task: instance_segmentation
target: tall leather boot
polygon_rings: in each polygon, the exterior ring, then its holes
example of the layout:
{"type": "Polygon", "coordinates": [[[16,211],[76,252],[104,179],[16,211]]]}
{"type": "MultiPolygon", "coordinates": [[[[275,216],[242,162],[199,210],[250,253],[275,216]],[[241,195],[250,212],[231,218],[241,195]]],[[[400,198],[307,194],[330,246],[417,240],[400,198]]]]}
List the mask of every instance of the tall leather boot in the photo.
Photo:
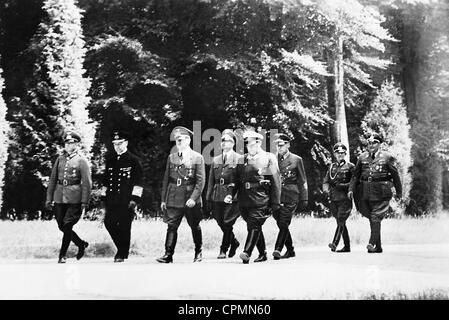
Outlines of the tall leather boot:
{"type": "Polygon", "coordinates": [[[348,230],[346,226],[346,224],[343,225],[343,230],[342,235],[344,243],[344,247],[342,249],[335,251],[340,253],[345,252],[350,252],[350,242],[348,230]]]}
{"type": "Polygon", "coordinates": [[[256,244],[257,248],[259,252],[259,256],[253,261],[255,262],[262,262],[267,260],[266,245],[262,229],[260,232],[260,234],[258,240],[256,244]]]}
{"type": "Polygon", "coordinates": [[[378,234],[376,244],[376,253],[382,253],[383,251],[381,244],[381,222],[379,222],[378,229],[378,234]]]}
{"type": "Polygon", "coordinates": [[[285,243],[288,233],[288,228],[280,228],[279,231],[276,241],[275,245],[275,249],[273,253],[274,260],[278,260],[281,259],[281,252],[285,243]]]}
{"type": "Polygon", "coordinates": [[[245,245],[243,253],[240,254],[240,258],[241,258],[244,264],[248,264],[253,250],[258,240],[261,230],[256,229],[252,229],[248,231],[248,235],[246,239],[245,245]]]}
{"type": "Polygon", "coordinates": [[[331,243],[328,245],[332,252],[335,252],[339,242],[344,228],[340,225],[337,225],[336,231],[335,232],[334,237],[331,243]]]}
{"type": "Polygon", "coordinates": [[[157,259],[156,260],[161,263],[172,263],[173,261],[173,256],[175,247],[177,240],[177,231],[172,230],[168,230],[166,235],[165,246],[165,255],[157,259]]]}
{"type": "Polygon", "coordinates": [[[292,241],[292,239],[290,231],[287,228],[287,235],[285,241],[285,245],[287,250],[285,254],[282,257],[282,259],[288,258],[295,257],[295,253],[292,241]]]}
{"type": "Polygon", "coordinates": [[[381,222],[377,221],[370,220],[371,233],[370,238],[368,246],[367,244],[368,253],[376,253],[377,251],[375,247],[375,246],[379,239],[380,235],[380,223],[381,222]]]}
{"type": "Polygon", "coordinates": [[[229,251],[228,257],[231,258],[235,255],[236,251],[240,244],[238,240],[235,238],[235,234],[231,231],[233,230],[231,228],[230,235],[231,233],[231,238],[230,243],[231,243],[229,251]]]}
{"type": "Polygon", "coordinates": [[[231,239],[230,239],[232,235],[231,231],[227,228],[223,228],[223,234],[222,241],[220,249],[220,252],[217,258],[220,259],[225,259],[226,257],[226,253],[229,247],[231,239]]]}
{"type": "Polygon", "coordinates": [[[192,228],[192,235],[195,247],[195,253],[193,262],[201,262],[202,260],[202,232],[200,226],[195,227],[197,228],[192,228]]]}

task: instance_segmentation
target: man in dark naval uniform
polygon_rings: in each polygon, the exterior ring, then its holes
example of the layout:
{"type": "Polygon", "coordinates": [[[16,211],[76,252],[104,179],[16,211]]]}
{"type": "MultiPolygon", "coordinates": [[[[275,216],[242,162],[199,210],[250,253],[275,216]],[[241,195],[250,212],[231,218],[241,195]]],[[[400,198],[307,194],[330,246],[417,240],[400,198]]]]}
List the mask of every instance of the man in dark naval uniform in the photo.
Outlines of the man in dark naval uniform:
{"type": "Polygon", "coordinates": [[[219,254],[217,258],[222,259],[226,258],[226,254],[229,247],[229,257],[233,257],[239,244],[233,232],[233,226],[240,214],[238,207],[238,203],[236,199],[237,169],[238,163],[242,163],[242,156],[237,153],[233,150],[236,141],[236,137],[231,129],[227,129],[222,132],[221,143],[222,154],[213,158],[210,169],[206,199],[212,208],[212,214],[223,233],[222,241],[219,254]]]}
{"type": "Polygon", "coordinates": [[[161,263],[169,263],[173,262],[173,256],[177,239],[177,231],[183,217],[185,215],[192,232],[193,240],[195,247],[194,262],[198,262],[202,261],[202,234],[200,223],[202,216],[202,200],[201,195],[205,185],[205,165],[203,156],[199,153],[194,151],[190,148],[191,136],[193,136],[193,132],[184,127],[177,126],[173,129],[172,135],[176,143],[176,150],[168,156],[165,172],[162,183],[161,202],[161,209],[164,214],[164,222],[168,225],[165,243],[165,254],[156,260],[161,263]]]}
{"type": "Polygon", "coordinates": [[[238,165],[238,198],[239,206],[242,218],[246,221],[248,233],[245,244],[244,251],[239,255],[244,264],[248,264],[253,250],[256,245],[260,255],[253,262],[261,262],[267,260],[266,247],[264,236],[262,231],[262,227],[266,220],[272,212],[278,211],[280,207],[281,185],[280,175],[276,157],[274,154],[264,151],[261,146],[263,136],[257,132],[251,131],[246,131],[243,136],[246,143],[248,153],[244,154],[243,164],[238,165]]]}
{"type": "Polygon", "coordinates": [[[334,144],[333,151],[336,161],[331,164],[324,179],[323,186],[323,191],[329,196],[330,204],[330,212],[335,217],[337,224],[333,240],[329,245],[332,252],[335,252],[341,237],[343,234],[344,247],[336,252],[350,252],[350,240],[346,222],[352,210],[352,200],[348,196],[349,185],[354,169],[354,163],[344,161],[347,152],[347,148],[342,142],[334,144]]]}
{"type": "Polygon", "coordinates": [[[143,190],[142,183],[142,167],[137,157],[128,151],[128,144],[129,136],[126,132],[114,131],[112,138],[112,142],[114,147],[115,153],[108,155],[106,159],[106,166],[103,183],[103,188],[106,210],[105,215],[104,224],[117,248],[117,252],[114,258],[114,262],[123,262],[128,258],[130,246],[131,234],[131,227],[135,212],[135,208],[141,198],[143,190]]]}
{"type": "Polygon", "coordinates": [[[286,258],[294,257],[295,253],[289,228],[293,215],[298,206],[301,211],[307,206],[308,194],[307,180],[301,156],[289,152],[291,138],[285,134],[278,134],[274,136],[274,141],[277,147],[277,156],[281,178],[281,208],[272,214],[275,219],[279,228],[279,231],[275,245],[273,256],[275,260],[286,258]],[[287,251],[282,257],[281,252],[285,244],[287,251]]]}
{"type": "Polygon", "coordinates": [[[66,254],[71,241],[78,246],[78,252],[76,257],[78,260],[82,258],[87,247],[88,243],[82,240],[72,229],[74,225],[78,222],[83,212],[87,208],[92,186],[90,167],[87,159],[78,151],[81,138],[76,132],[69,132],[65,137],[65,151],[63,155],[59,156],[54,164],[48,185],[46,201],[46,208],[51,210],[54,201],[54,206],[53,210],[59,229],[63,232],[63,236],[59,256],[58,263],[66,263],[66,254]]]}
{"type": "Polygon", "coordinates": [[[368,152],[364,152],[358,159],[350,185],[348,195],[352,200],[355,188],[361,188],[361,192],[360,209],[362,214],[370,220],[371,235],[367,248],[369,253],[381,253],[383,250],[381,244],[381,222],[390,208],[389,203],[393,195],[392,188],[394,186],[396,193],[396,199],[402,198],[402,186],[394,158],[386,152],[379,150],[380,144],[384,140],[375,132],[368,140],[368,152]]]}

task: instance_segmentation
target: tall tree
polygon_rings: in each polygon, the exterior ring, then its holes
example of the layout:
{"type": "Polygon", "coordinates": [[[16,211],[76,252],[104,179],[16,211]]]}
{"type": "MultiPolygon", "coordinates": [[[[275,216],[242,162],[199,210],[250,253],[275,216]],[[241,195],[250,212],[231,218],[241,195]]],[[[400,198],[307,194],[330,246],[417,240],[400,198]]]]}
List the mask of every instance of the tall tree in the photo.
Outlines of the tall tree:
{"type": "Polygon", "coordinates": [[[399,172],[403,188],[402,193],[402,200],[395,213],[399,215],[403,214],[405,210],[405,206],[409,201],[409,194],[411,187],[411,177],[410,170],[413,161],[411,155],[412,141],[410,135],[410,126],[407,114],[406,108],[403,102],[403,91],[391,80],[386,80],[378,90],[376,96],[372,102],[370,110],[366,113],[361,126],[365,134],[368,135],[373,132],[377,132],[384,137],[386,150],[396,159],[399,172]]]}
{"type": "Polygon", "coordinates": [[[34,61],[33,74],[26,84],[27,95],[21,98],[17,97],[11,101],[11,108],[16,111],[12,114],[13,122],[12,126],[14,141],[10,148],[9,183],[6,195],[10,200],[11,206],[16,208],[18,212],[26,212],[30,214],[42,209],[46,184],[49,177],[52,165],[62,144],[64,134],[69,130],[77,130],[82,136],[83,149],[88,154],[94,142],[95,128],[95,123],[89,120],[87,108],[90,100],[87,95],[90,85],[90,80],[84,77],[83,63],[85,54],[84,44],[81,27],[81,11],[72,0],[46,0],[43,5],[43,18],[26,54],[27,58],[34,61]],[[14,190],[27,190],[23,195],[14,190]]]}
{"type": "Polygon", "coordinates": [[[4,82],[2,74],[2,69],[0,66],[0,210],[2,207],[3,191],[3,187],[5,172],[5,164],[7,159],[8,141],[9,125],[6,119],[6,104],[3,98],[2,92],[4,86],[4,82]]]}

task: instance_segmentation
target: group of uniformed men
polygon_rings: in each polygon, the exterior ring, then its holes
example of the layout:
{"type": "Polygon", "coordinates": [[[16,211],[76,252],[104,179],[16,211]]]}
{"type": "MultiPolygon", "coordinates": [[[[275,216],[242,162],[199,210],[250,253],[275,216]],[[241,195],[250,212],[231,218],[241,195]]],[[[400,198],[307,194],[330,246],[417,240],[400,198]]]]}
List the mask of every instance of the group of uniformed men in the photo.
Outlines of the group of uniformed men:
{"type": "MultiPolygon", "coordinates": [[[[210,168],[206,196],[204,205],[201,195],[206,184],[205,163],[202,155],[191,149],[190,144],[193,132],[184,127],[175,127],[171,133],[176,145],[175,151],[168,156],[162,184],[161,205],[164,221],[167,225],[164,255],[156,260],[161,263],[172,263],[177,239],[177,231],[184,215],[191,229],[195,249],[193,262],[202,262],[202,233],[200,225],[203,206],[210,210],[223,233],[218,259],[234,256],[240,244],[233,231],[233,226],[240,215],[247,224],[247,235],[243,250],[239,256],[244,264],[248,264],[255,246],[259,252],[254,262],[267,261],[266,245],[262,227],[268,217],[273,216],[279,229],[273,253],[273,259],[290,258],[296,256],[289,227],[294,211],[306,208],[308,199],[307,179],[301,157],[289,151],[291,138],[285,134],[276,134],[277,155],[262,150],[263,135],[254,131],[245,131],[243,137],[247,152],[243,156],[234,151],[236,136],[231,128],[224,130],[221,137],[221,154],[213,158],[210,168]],[[281,254],[285,245],[286,253],[281,254]]],[[[382,139],[377,133],[368,138],[368,150],[359,157],[356,165],[345,161],[347,146],[338,142],[333,149],[335,160],[330,166],[324,180],[323,191],[329,195],[331,212],[338,222],[333,240],[329,245],[331,251],[336,251],[341,235],[345,246],[336,252],[350,252],[350,242],[346,221],[350,214],[354,199],[357,209],[370,220],[371,235],[367,248],[369,253],[381,253],[380,223],[387,213],[394,185],[397,199],[401,197],[402,190],[399,175],[392,156],[379,149],[382,139]]],[[[142,168],[137,157],[127,150],[129,137],[126,133],[115,131],[112,138],[115,153],[106,158],[106,168],[103,176],[102,203],[105,209],[104,224],[118,250],[113,262],[123,262],[129,255],[132,222],[135,208],[142,195],[142,168]]],[[[82,258],[89,243],[80,239],[73,229],[87,207],[92,185],[88,161],[79,152],[80,135],[71,131],[65,138],[65,151],[54,164],[47,191],[46,208],[53,208],[58,226],[63,233],[58,263],[65,263],[67,251],[71,240],[78,247],[77,260],[82,258]]]]}

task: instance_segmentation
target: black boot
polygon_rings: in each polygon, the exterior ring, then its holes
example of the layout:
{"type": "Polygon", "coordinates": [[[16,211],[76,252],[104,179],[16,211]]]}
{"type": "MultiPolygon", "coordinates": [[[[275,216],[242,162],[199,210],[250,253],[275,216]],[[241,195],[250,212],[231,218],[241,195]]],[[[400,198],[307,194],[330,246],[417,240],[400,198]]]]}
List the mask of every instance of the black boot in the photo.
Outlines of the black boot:
{"type": "Polygon", "coordinates": [[[342,249],[338,250],[336,251],[341,253],[346,252],[350,252],[350,243],[349,234],[346,225],[346,223],[343,227],[343,232],[342,234],[344,243],[344,247],[342,249]]]}
{"type": "Polygon", "coordinates": [[[229,252],[228,257],[232,258],[235,255],[236,251],[240,244],[238,240],[235,237],[234,233],[231,232],[232,238],[231,244],[229,252]]]}
{"type": "Polygon", "coordinates": [[[192,228],[192,235],[195,246],[195,253],[193,262],[201,262],[202,260],[202,232],[200,226],[195,227],[197,228],[192,228]]]}
{"type": "Polygon", "coordinates": [[[367,244],[368,253],[377,253],[376,247],[375,247],[380,238],[380,223],[381,222],[377,221],[370,220],[371,233],[370,238],[368,246],[367,244]]]}
{"type": "Polygon", "coordinates": [[[292,239],[290,231],[287,228],[287,235],[285,241],[285,245],[287,250],[285,254],[280,258],[284,259],[294,257],[295,257],[295,253],[294,248],[292,243],[292,239]]]}
{"type": "Polygon", "coordinates": [[[177,238],[177,232],[173,230],[169,230],[166,235],[165,248],[165,255],[157,259],[156,260],[161,263],[171,263],[173,262],[173,258],[174,250],[176,244],[177,238]]]}
{"type": "Polygon", "coordinates": [[[267,261],[266,245],[264,237],[263,232],[261,231],[256,245],[259,252],[259,256],[253,261],[255,262],[260,262],[267,261]]]}
{"type": "Polygon", "coordinates": [[[221,242],[220,252],[217,258],[218,259],[225,259],[226,257],[226,253],[229,247],[231,240],[232,234],[231,236],[231,231],[228,229],[223,227],[222,229],[223,231],[222,244],[221,242]]]}
{"type": "Polygon", "coordinates": [[[84,256],[85,250],[88,246],[89,245],[88,242],[83,241],[83,242],[78,248],[78,252],[76,258],[78,260],[79,260],[84,256]]]}
{"type": "Polygon", "coordinates": [[[246,239],[245,245],[243,253],[240,254],[240,258],[241,258],[244,264],[248,264],[253,250],[258,240],[261,230],[254,229],[250,229],[252,230],[249,230],[248,235],[246,239]]]}
{"type": "Polygon", "coordinates": [[[381,223],[379,222],[378,230],[378,234],[376,244],[376,253],[382,253],[383,251],[381,244],[381,223]]]}
{"type": "Polygon", "coordinates": [[[335,231],[334,237],[331,243],[328,245],[332,252],[335,252],[337,247],[340,240],[341,235],[343,231],[343,227],[339,225],[337,225],[337,227],[335,231]]]}
{"type": "Polygon", "coordinates": [[[275,249],[273,253],[274,260],[278,260],[281,259],[281,252],[283,247],[289,231],[288,228],[280,228],[275,245],[275,249]]]}

